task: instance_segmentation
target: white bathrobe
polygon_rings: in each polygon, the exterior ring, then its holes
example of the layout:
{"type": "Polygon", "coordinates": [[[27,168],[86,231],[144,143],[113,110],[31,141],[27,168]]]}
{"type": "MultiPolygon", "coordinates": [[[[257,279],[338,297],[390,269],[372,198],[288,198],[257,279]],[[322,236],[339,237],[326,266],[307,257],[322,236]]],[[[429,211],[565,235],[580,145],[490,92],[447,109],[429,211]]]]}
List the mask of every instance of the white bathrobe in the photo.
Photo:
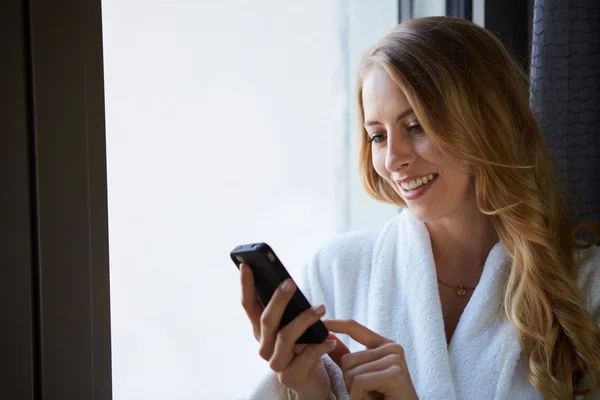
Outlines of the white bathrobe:
{"type": "MultiPolygon", "coordinates": [[[[306,267],[299,285],[313,306],[322,303],[328,308],[324,319],[353,319],[381,335],[393,340],[405,349],[407,365],[420,400],[486,399],[542,399],[541,394],[528,382],[526,359],[516,338],[515,329],[501,314],[502,287],[508,275],[507,257],[501,244],[497,243],[489,253],[479,282],[458,323],[448,346],[446,340],[436,273],[429,234],[424,224],[416,219],[409,211],[405,211],[382,226],[341,235],[324,246],[306,267]]],[[[600,252],[598,248],[580,251],[581,265],[579,282],[589,313],[600,324],[600,252]]],[[[273,373],[268,373],[248,399],[258,400],[287,399],[287,390],[281,386],[273,373]]],[[[333,391],[337,399],[348,399],[341,373],[328,356],[323,356],[325,364],[333,384],[333,391]]],[[[351,352],[363,350],[363,346],[340,334],[340,339],[348,346],[351,352]]]]}

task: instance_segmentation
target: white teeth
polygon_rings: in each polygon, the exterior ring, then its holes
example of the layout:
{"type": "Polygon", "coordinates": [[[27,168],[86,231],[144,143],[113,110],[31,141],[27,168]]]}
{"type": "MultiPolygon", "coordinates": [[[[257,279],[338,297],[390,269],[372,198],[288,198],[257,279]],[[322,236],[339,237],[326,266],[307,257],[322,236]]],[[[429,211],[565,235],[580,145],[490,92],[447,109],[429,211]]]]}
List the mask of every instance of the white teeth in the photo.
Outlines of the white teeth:
{"type": "Polygon", "coordinates": [[[404,190],[409,191],[417,188],[433,180],[434,176],[433,174],[428,174],[430,175],[420,178],[415,179],[417,180],[412,180],[409,182],[405,182],[401,183],[401,186],[404,190]]]}

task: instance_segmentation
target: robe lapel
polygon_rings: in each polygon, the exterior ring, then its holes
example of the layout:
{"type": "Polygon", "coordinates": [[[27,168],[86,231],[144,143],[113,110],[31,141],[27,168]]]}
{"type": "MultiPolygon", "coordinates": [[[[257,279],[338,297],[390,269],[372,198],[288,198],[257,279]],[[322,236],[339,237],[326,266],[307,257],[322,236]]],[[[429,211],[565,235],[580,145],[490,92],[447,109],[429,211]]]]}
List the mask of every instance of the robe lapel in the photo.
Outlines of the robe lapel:
{"type": "Polygon", "coordinates": [[[382,233],[375,246],[369,283],[368,312],[369,326],[375,331],[393,340],[403,346],[409,370],[420,399],[425,400],[452,400],[456,399],[446,341],[434,263],[428,232],[425,226],[418,221],[407,211],[403,211],[391,229],[382,233]]]}
{"type": "Polygon", "coordinates": [[[436,271],[429,233],[424,223],[420,222],[409,212],[405,212],[407,221],[405,226],[409,228],[399,240],[398,250],[402,248],[401,252],[409,254],[408,258],[397,264],[404,269],[405,291],[408,297],[409,313],[411,321],[413,346],[416,350],[412,361],[417,369],[420,391],[420,399],[455,399],[456,395],[449,357],[436,271]]]}
{"type": "Polygon", "coordinates": [[[503,315],[502,305],[503,289],[509,272],[508,258],[501,244],[497,243],[488,256],[479,282],[460,319],[449,346],[449,354],[452,371],[455,378],[457,399],[506,399],[509,393],[512,379],[521,353],[521,348],[516,338],[515,329],[503,315]]]}

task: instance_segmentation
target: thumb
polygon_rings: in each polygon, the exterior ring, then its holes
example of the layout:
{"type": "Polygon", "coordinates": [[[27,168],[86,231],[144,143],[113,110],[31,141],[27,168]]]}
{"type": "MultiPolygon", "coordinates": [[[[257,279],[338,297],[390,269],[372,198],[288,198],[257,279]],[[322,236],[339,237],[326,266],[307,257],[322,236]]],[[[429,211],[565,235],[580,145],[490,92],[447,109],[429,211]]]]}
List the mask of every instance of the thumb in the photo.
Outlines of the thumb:
{"type": "Polygon", "coordinates": [[[336,341],[336,345],[335,349],[328,353],[329,357],[341,368],[341,357],[345,354],[350,353],[348,347],[336,336],[330,333],[326,339],[336,341]]]}

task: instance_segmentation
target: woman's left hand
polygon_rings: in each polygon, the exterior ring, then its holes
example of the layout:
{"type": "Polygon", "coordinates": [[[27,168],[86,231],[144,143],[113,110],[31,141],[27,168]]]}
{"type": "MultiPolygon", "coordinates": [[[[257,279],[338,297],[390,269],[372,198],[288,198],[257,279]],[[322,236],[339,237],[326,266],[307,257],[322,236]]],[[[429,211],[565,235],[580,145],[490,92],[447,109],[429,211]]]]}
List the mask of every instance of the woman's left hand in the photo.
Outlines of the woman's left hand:
{"type": "Polygon", "coordinates": [[[403,348],[391,340],[381,336],[353,320],[323,320],[329,331],[337,333],[344,333],[365,346],[366,350],[354,353],[349,353],[342,356],[340,362],[346,385],[351,400],[372,400],[376,399],[397,400],[414,400],[418,398],[407,367],[403,348]]]}

